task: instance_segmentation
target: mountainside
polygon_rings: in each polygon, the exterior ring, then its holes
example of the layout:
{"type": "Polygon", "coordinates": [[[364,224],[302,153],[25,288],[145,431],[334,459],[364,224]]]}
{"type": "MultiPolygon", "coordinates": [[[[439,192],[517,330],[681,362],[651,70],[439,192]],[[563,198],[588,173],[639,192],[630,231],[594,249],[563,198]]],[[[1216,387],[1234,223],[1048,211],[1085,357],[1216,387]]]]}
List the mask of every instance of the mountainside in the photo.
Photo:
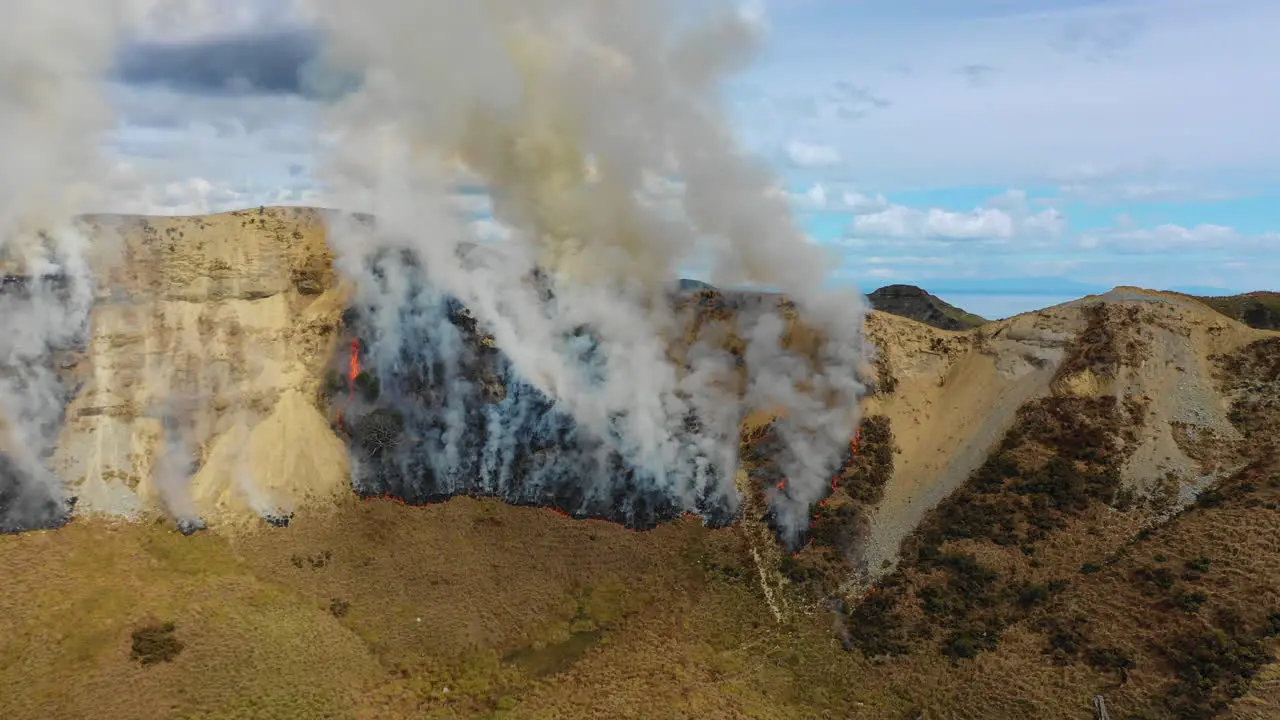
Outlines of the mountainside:
{"type": "MultiPolygon", "coordinates": [[[[517,376],[499,344],[463,308],[404,287],[397,344],[376,335],[370,319],[381,310],[336,273],[322,211],[270,208],[196,218],[93,218],[100,227],[120,228],[125,261],[100,270],[88,341],[52,360],[69,398],[51,463],[78,498],[69,525],[0,536],[0,717],[462,717],[1087,718],[1100,694],[1113,718],[1276,717],[1280,712],[1280,667],[1273,662],[1280,625],[1280,333],[1250,328],[1193,298],[1128,288],[965,330],[940,329],[887,311],[870,313],[865,330],[878,349],[860,429],[798,547],[782,544],[767,506],[770,493],[787,491],[776,464],[777,426],[769,408],[758,408],[742,421],[737,505],[715,495],[696,499],[700,517],[686,516],[635,469],[578,431],[533,380],[517,376]]],[[[788,320],[785,343],[801,350],[817,342],[783,298],[687,285],[674,294],[673,358],[712,342],[744,366],[742,321],[774,309],[788,320]]],[[[711,432],[691,417],[688,433],[711,432]]]]}
{"type": "Polygon", "coordinates": [[[1195,299],[1230,317],[1254,328],[1270,330],[1280,330],[1280,292],[1254,292],[1231,296],[1197,297],[1195,299]]]}
{"type": "Polygon", "coordinates": [[[943,330],[966,330],[985,324],[987,320],[949,304],[937,297],[916,286],[904,285],[890,285],[875,290],[868,296],[873,308],[879,311],[912,319],[943,330]]]}

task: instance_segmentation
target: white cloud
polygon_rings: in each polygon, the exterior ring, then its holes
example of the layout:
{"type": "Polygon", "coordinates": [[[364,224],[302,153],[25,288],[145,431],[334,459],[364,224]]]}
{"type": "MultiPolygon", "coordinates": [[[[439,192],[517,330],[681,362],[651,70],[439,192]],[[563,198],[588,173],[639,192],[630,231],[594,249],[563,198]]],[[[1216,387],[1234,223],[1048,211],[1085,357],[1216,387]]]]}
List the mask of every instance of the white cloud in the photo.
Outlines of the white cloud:
{"type": "Polygon", "coordinates": [[[786,153],[791,162],[797,166],[806,168],[829,167],[839,165],[842,161],[842,156],[839,150],[832,146],[820,145],[814,145],[796,141],[792,141],[786,145],[786,153]]]}
{"type": "Polygon", "coordinates": [[[80,208],[86,212],[104,212],[155,215],[187,215],[217,213],[260,205],[325,205],[325,199],[320,189],[307,186],[289,187],[261,187],[249,183],[239,184],[222,179],[212,179],[198,175],[166,176],[149,168],[123,160],[115,163],[108,175],[105,197],[100,201],[104,204],[80,208]]]}
{"type": "Polygon", "coordinates": [[[116,164],[108,190],[108,206],[91,210],[157,214],[190,214],[220,211],[267,204],[321,204],[323,200],[309,171],[317,161],[316,103],[294,96],[266,95],[244,97],[192,94],[163,89],[113,85],[111,89],[120,124],[106,139],[105,155],[116,164]]]}
{"type": "Polygon", "coordinates": [[[1066,231],[1068,222],[1064,213],[1054,208],[1048,208],[1037,213],[1021,218],[1022,228],[1037,236],[1050,237],[1056,237],[1061,235],[1066,231]]]}
{"type": "Polygon", "coordinates": [[[883,194],[868,195],[852,190],[841,190],[831,187],[826,183],[818,182],[810,185],[807,189],[797,192],[789,192],[781,188],[777,190],[788,199],[798,211],[820,211],[845,212],[857,214],[877,213],[890,208],[891,204],[883,194]]]}
{"type": "Polygon", "coordinates": [[[849,191],[842,194],[843,205],[850,211],[858,214],[880,212],[888,208],[890,204],[882,194],[878,194],[873,197],[862,194],[855,191],[849,191]]]}
{"type": "Polygon", "coordinates": [[[802,192],[789,192],[779,189],[790,201],[797,210],[806,211],[812,211],[829,209],[829,196],[825,185],[816,182],[809,189],[802,192]]]}
{"type": "Polygon", "coordinates": [[[855,233],[867,235],[904,238],[932,238],[952,240],[975,239],[1010,239],[1014,233],[1014,222],[1009,215],[999,210],[985,208],[967,212],[952,212],[935,208],[924,210],[897,205],[876,213],[858,216],[853,222],[852,229],[855,233]]]}
{"type": "Polygon", "coordinates": [[[182,180],[154,183],[146,182],[132,166],[122,164],[117,166],[112,193],[107,202],[109,207],[89,209],[126,213],[154,215],[187,215],[213,213],[240,208],[248,205],[252,199],[228,184],[211,181],[201,177],[189,177],[182,180]]]}
{"type": "Polygon", "coordinates": [[[827,203],[827,194],[824,186],[820,184],[815,184],[806,194],[810,202],[819,207],[825,207],[827,203]]]}
{"type": "Polygon", "coordinates": [[[1154,181],[1149,183],[1141,182],[1129,182],[1110,184],[1071,184],[1059,186],[1058,190],[1064,197],[1096,204],[1119,204],[1139,202],[1211,202],[1224,200],[1232,198],[1232,193],[1211,187],[1194,186],[1169,182],[1154,181]]]}
{"type": "Polygon", "coordinates": [[[967,211],[954,211],[938,208],[923,209],[894,204],[854,218],[850,230],[854,236],[951,241],[999,241],[1051,239],[1059,236],[1066,230],[1066,217],[1054,207],[1031,213],[1023,191],[1013,190],[990,201],[986,206],[967,211]]]}
{"type": "Polygon", "coordinates": [[[1176,252],[1187,253],[1233,251],[1280,253],[1280,233],[1246,234],[1228,226],[1213,224],[1202,224],[1190,227],[1173,224],[1165,224],[1150,228],[1133,228],[1121,218],[1116,228],[1088,233],[1080,237],[1079,244],[1084,249],[1136,254],[1176,252]]]}
{"type": "Polygon", "coordinates": [[[932,256],[918,256],[904,255],[902,256],[889,256],[885,257],[875,256],[858,258],[858,263],[866,265],[885,265],[889,264],[921,267],[936,266],[949,266],[954,264],[953,260],[947,258],[932,256]]]}

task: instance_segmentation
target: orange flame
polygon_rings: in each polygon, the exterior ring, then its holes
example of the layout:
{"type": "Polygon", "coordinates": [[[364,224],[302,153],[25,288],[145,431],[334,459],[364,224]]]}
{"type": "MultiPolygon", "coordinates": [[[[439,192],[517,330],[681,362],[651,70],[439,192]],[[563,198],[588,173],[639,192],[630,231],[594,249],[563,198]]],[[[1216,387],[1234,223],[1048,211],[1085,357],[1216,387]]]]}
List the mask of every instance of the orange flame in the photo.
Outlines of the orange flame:
{"type": "Polygon", "coordinates": [[[361,374],[360,353],[360,342],[357,338],[353,338],[351,342],[349,379],[350,390],[354,391],[355,382],[357,377],[361,374]]]}
{"type": "MultiPolygon", "coordinates": [[[[850,441],[850,455],[855,456],[858,454],[860,445],[860,437],[861,427],[858,427],[850,441]]],[[[839,482],[840,478],[839,474],[832,477],[831,488],[833,492],[838,489],[839,482]]]]}
{"type": "Polygon", "coordinates": [[[360,341],[356,338],[352,338],[351,345],[348,378],[348,397],[346,402],[337,412],[336,421],[339,431],[346,435],[345,426],[343,422],[346,407],[350,406],[354,398],[355,384],[356,380],[361,373],[360,355],[360,341]]]}

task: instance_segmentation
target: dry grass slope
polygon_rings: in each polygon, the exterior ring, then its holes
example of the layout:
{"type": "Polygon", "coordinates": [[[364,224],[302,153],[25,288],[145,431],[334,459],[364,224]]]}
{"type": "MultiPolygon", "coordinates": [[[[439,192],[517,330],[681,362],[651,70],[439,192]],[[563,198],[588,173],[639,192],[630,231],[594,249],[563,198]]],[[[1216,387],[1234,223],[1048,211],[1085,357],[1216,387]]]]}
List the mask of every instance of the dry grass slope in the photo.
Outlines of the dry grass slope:
{"type": "MultiPolygon", "coordinates": [[[[1023,406],[1021,420],[963,488],[932,512],[906,546],[904,564],[847,613],[850,641],[866,655],[915,658],[934,651],[960,664],[975,662],[986,668],[1022,668],[1023,711],[1049,717],[1073,716],[1061,701],[1104,693],[1115,716],[1139,718],[1209,718],[1227,709],[1273,659],[1274,637],[1280,630],[1280,567],[1276,563],[1280,476],[1275,444],[1280,416],[1273,399],[1280,388],[1277,338],[1264,338],[1215,359],[1221,390],[1232,402],[1231,418],[1241,432],[1246,466],[1165,523],[1152,524],[1166,509],[1145,508],[1119,489],[1124,452],[1132,449],[1146,413],[1141,403],[1104,396],[1055,395],[1023,406]],[[1056,674],[1050,694],[1029,689],[1049,671],[1056,674]]],[[[1089,323],[1059,370],[1058,385],[1083,371],[1111,378],[1143,357],[1125,352],[1115,310],[1099,304],[1089,309],[1089,323]]],[[[1005,673],[991,673],[971,687],[972,697],[945,708],[958,716],[1002,717],[1008,699],[1005,673]]],[[[1243,717],[1267,705],[1263,697],[1232,709],[1243,717]]]]}

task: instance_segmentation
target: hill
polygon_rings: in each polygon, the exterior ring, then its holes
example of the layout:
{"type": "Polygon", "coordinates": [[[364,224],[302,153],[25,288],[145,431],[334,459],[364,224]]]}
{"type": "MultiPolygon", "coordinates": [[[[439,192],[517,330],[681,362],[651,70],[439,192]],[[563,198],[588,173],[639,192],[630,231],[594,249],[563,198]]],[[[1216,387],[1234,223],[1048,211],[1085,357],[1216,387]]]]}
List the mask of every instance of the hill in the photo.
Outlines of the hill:
{"type": "MultiPolygon", "coordinates": [[[[944,330],[964,330],[987,323],[986,319],[953,306],[919,287],[907,285],[892,285],[880,288],[869,294],[868,299],[875,310],[911,319],[944,330]]],[[[691,279],[682,279],[677,286],[680,292],[716,291],[716,287],[704,282],[691,279]]]]}
{"type": "Polygon", "coordinates": [[[1230,296],[1196,297],[1195,299],[1228,316],[1254,328],[1270,330],[1280,330],[1280,292],[1254,292],[1230,296]]]}
{"type": "Polygon", "coordinates": [[[937,297],[916,286],[904,285],[890,285],[874,291],[868,296],[873,308],[879,311],[905,317],[945,330],[966,330],[985,324],[987,320],[949,304],[937,297]]]}
{"type": "MultiPolygon", "coordinates": [[[[562,494],[498,500],[483,487],[433,494],[412,483],[351,490],[364,465],[361,441],[389,453],[418,441],[405,424],[358,423],[404,401],[431,405],[432,382],[419,384],[422,399],[383,398],[381,378],[351,360],[369,359],[351,289],[335,273],[323,213],[269,208],[199,218],[120,218],[127,260],[101,275],[131,296],[98,298],[87,347],[58,364],[73,391],[53,463],[77,487],[77,515],[63,528],[0,536],[0,717],[87,717],[766,717],[770,718],[1089,717],[1094,696],[1104,695],[1112,717],[1275,717],[1280,706],[1275,634],[1280,631],[1280,474],[1275,443],[1280,434],[1280,333],[1251,329],[1191,298],[1128,288],[961,331],[946,331],[880,311],[867,317],[866,331],[880,350],[858,440],[814,514],[806,545],[793,554],[779,544],[762,509],[771,474],[772,416],[763,408],[742,423],[741,513],[720,526],[658,512],[642,526],[564,516],[576,504],[562,494]],[[153,399],[180,381],[200,391],[189,412],[194,511],[210,528],[185,537],[162,512],[165,417],[153,399]],[[174,375],[158,372],[157,357],[175,364],[174,375]]],[[[732,348],[734,319],[781,299],[694,287],[679,301],[690,322],[673,353],[707,337],[732,348]]],[[[524,390],[496,370],[491,340],[462,313],[449,314],[465,368],[482,405],[524,390]]],[[[533,449],[527,461],[573,449],[562,441],[533,449]]],[[[792,316],[788,337],[805,343],[803,322],[792,316]]]]}

